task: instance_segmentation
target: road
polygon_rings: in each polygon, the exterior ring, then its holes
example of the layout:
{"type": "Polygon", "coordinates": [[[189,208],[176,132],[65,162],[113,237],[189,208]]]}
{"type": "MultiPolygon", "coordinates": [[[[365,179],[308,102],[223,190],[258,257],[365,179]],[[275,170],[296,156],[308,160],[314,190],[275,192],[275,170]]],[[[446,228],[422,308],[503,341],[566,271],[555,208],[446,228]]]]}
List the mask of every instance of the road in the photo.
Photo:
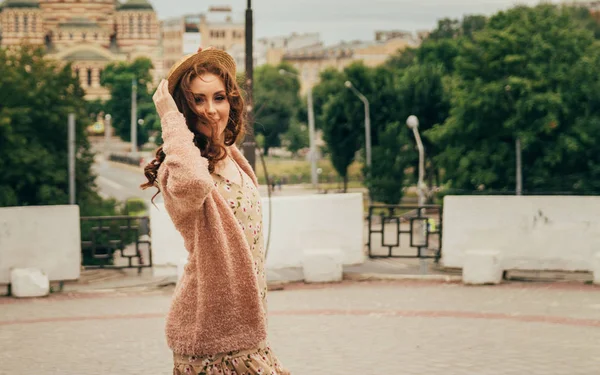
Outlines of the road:
{"type": "MultiPolygon", "coordinates": [[[[149,201],[157,190],[153,188],[142,190],[139,186],[146,181],[142,168],[134,166],[113,162],[105,160],[101,155],[97,155],[94,167],[94,172],[98,176],[96,180],[100,193],[104,198],[113,197],[120,201],[130,198],[141,198],[149,201]]],[[[310,195],[318,193],[316,189],[312,189],[303,185],[284,185],[281,190],[277,189],[272,196],[287,196],[310,195]]],[[[260,185],[259,190],[261,196],[267,197],[267,185],[260,185]]],[[[358,192],[362,192],[364,189],[353,189],[358,192]]],[[[159,194],[157,201],[161,199],[159,194]]]]}
{"type": "MultiPolygon", "coordinates": [[[[275,353],[294,375],[343,375],[348,374],[379,375],[596,375],[600,366],[600,288],[580,284],[512,284],[493,287],[466,287],[459,284],[441,284],[412,281],[355,283],[319,286],[295,285],[269,294],[269,336],[275,353]]],[[[171,356],[164,339],[164,319],[172,293],[172,288],[140,292],[119,292],[73,295],[54,295],[48,298],[28,300],[0,299],[0,375],[46,375],[171,374],[171,356]]]]}

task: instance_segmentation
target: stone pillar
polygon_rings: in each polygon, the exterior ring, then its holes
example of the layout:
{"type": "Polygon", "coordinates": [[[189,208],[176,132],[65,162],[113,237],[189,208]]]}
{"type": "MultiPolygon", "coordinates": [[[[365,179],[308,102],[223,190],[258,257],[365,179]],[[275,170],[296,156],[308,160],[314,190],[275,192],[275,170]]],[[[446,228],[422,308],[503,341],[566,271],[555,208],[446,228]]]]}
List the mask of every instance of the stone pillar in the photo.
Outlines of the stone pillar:
{"type": "Polygon", "coordinates": [[[99,68],[92,68],[92,87],[99,87],[100,85],[100,73],[99,68]]]}
{"type": "Polygon", "coordinates": [[[86,78],[87,70],[85,67],[81,67],[80,65],[78,72],[78,76],[81,87],[86,87],[86,78]]]}

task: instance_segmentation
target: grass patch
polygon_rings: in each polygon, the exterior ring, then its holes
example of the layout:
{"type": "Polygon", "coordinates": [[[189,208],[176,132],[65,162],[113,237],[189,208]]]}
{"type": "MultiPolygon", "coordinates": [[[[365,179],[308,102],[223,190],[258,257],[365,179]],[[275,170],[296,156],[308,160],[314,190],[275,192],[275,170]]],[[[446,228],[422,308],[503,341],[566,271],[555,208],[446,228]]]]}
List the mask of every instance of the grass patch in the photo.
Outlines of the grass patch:
{"type": "MultiPolygon", "coordinates": [[[[275,178],[275,180],[279,179],[285,184],[298,184],[311,182],[311,167],[308,161],[301,159],[289,159],[270,157],[265,157],[265,161],[269,175],[275,178]]],[[[320,183],[336,185],[341,179],[328,158],[318,161],[317,166],[323,170],[319,178],[320,183]]],[[[362,180],[362,164],[358,162],[354,162],[348,169],[349,180],[354,182],[362,180]]],[[[256,162],[257,176],[260,184],[266,184],[265,173],[259,158],[256,162]]]]}

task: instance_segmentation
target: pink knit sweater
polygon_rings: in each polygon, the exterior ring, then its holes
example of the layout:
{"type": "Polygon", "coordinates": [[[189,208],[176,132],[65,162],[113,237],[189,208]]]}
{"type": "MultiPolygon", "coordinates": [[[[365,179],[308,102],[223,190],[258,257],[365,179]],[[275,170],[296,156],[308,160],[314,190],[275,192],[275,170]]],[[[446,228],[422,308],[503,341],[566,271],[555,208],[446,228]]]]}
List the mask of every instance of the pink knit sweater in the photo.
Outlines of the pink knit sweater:
{"type": "MultiPolygon", "coordinates": [[[[193,143],[193,135],[187,127],[183,115],[178,112],[169,112],[162,119],[163,150],[167,156],[158,171],[158,179],[164,199],[165,207],[176,228],[182,234],[189,259],[182,278],[176,288],[166,324],[166,335],[168,344],[175,353],[191,355],[208,355],[255,347],[266,338],[266,319],[259,295],[257,279],[254,274],[251,252],[243,233],[231,209],[214,186],[213,180],[208,171],[208,160],[202,157],[198,149],[193,143]]],[[[257,185],[257,180],[248,162],[236,147],[232,147],[232,157],[257,185]]]]}

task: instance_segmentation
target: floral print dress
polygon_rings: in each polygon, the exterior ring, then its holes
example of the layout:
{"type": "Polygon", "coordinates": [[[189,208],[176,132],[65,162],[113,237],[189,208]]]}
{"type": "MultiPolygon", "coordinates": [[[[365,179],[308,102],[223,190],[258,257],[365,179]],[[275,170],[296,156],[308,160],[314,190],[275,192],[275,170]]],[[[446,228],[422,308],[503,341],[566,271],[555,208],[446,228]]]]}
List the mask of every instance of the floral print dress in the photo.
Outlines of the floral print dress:
{"type": "MultiPolygon", "coordinates": [[[[254,262],[254,272],[257,277],[260,295],[266,315],[267,307],[266,299],[267,293],[267,284],[265,270],[265,254],[262,223],[262,210],[260,196],[250,177],[238,168],[242,178],[242,186],[221,176],[217,173],[212,174],[215,186],[232,209],[245,236],[250,248],[254,262]]],[[[261,342],[257,348],[251,350],[237,351],[206,356],[194,356],[174,354],[174,375],[218,375],[228,374],[235,375],[289,375],[290,373],[282,367],[266,342],[261,342]]]]}

